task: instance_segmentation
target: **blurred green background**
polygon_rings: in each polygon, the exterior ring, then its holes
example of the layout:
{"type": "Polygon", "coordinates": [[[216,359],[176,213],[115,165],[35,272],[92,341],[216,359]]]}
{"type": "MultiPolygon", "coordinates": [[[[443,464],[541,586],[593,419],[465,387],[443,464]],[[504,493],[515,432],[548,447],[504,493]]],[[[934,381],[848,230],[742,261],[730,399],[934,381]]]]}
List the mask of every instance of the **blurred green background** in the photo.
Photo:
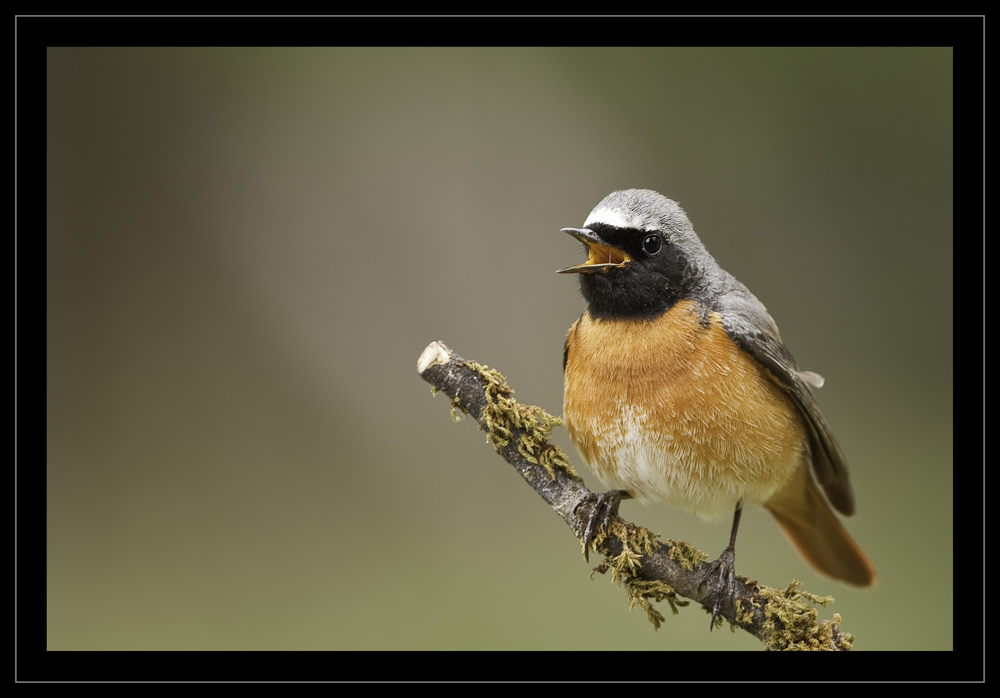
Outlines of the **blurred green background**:
{"type": "MultiPolygon", "coordinates": [[[[846,523],[880,569],[878,587],[862,592],[816,577],[759,507],[746,512],[740,534],[738,571],[777,587],[799,578],[810,591],[838,597],[821,618],[839,611],[859,650],[952,648],[952,53],[950,49],[350,49],[50,49],[48,55],[47,397],[48,401],[48,648],[62,649],[760,649],[746,633],[711,632],[703,610],[689,606],[655,633],[641,610],[628,611],[624,592],[586,565],[568,528],[496,455],[469,418],[453,425],[447,404],[416,375],[416,358],[432,339],[505,373],[521,401],[561,412],[563,334],[583,309],[574,279],[553,272],[582,259],[579,245],[558,229],[581,224],[595,204],[616,188],[653,188],[681,202],[709,250],[768,306],[801,366],[827,377],[818,399],[851,461],[859,513],[846,523]]],[[[684,512],[626,502],[624,516],[717,555],[728,539],[728,523],[705,524],[684,512]]],[[[557,436],[593,489],[600,488],[560,429],[557,436]]]]}

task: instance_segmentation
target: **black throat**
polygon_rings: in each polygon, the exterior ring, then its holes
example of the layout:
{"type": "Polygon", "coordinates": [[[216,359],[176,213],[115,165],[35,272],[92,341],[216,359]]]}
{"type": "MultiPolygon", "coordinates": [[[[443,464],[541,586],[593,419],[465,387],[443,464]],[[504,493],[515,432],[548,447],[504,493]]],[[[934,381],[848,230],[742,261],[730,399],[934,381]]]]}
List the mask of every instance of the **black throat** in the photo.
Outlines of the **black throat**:
{"type": "MultiPolygon", "coordinates": [[[[621,245],[633,260],[623,266],[580,275],[580,289],[592,317],[598,320],[631,319],[653,319],[664,314],[680,301],[686,299],[701,300],[695,270],[681,250],[669,243],[664,245],[660,253],[654,257],[645,256],[640,248],[630,249],[632,245],[621,245]]],[[[637,231],[615,231],[622,237],[641,240],[643,236],[637,231]]]]}

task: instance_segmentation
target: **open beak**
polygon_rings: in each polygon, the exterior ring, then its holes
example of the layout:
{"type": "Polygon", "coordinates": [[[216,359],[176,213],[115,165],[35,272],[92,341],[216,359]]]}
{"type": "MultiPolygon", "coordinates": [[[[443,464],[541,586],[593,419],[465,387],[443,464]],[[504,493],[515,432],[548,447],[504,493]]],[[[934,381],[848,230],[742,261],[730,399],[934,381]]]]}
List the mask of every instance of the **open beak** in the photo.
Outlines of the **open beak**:
{"type": "Polygon", "coordinates": [[[585,273],[606,272],[612,268],[621,268],[632,260],[626,253],[603,242],[597,234],[588,229],[563,228],[561,232],[566,232],[582,242],[587,246],[589,256],[587,262],[558,270],[557,273],[585,273]]]}

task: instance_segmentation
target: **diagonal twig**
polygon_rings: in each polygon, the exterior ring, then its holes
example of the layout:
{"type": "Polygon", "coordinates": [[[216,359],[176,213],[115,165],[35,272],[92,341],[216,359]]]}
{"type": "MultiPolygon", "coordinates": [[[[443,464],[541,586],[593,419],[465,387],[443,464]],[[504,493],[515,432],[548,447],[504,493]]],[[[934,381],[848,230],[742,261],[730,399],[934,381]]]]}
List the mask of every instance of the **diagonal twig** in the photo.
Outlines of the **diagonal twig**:
{"type": "MultiPolygon", "coordinates": [[[[453,410],[458,408],[476,420],[500,455],[521,474],[525,480],[563,519],[581,541],[596,498],[572,469],[563,451],[548,441],[553,427],[562,422],[538,407],[518,404],[502,374],[457,355],[441,342],[431,342],[418,359],[418,371],[422,378],[450,397],[453,410]]],[[[651,602],[667,600],[675,614],[688,598],[710,610],[718,588],[711,577],[706,582],[701,564],[709,556],[681,541],[657,540],[653,534],[616,516],[611,519],[611,534],[600,533],[595,539],[592,547],[607,557],[595,571],[612,573],[612,578],[625,586],[632,607],[641,604],[656,628],[665,619],[651,602]]],[[[768,588],[747,577],[737,576],[734,603],[724,603],[718,624],[722,618],[760,639],[768,649],[827,650],[850,650],[854,636],[839,629],[840,615],[835,613],[832,620],[820,621],[814,604],[825,605],[834,599],[802,591],[794,581],[784,590],[768,588]]]]}

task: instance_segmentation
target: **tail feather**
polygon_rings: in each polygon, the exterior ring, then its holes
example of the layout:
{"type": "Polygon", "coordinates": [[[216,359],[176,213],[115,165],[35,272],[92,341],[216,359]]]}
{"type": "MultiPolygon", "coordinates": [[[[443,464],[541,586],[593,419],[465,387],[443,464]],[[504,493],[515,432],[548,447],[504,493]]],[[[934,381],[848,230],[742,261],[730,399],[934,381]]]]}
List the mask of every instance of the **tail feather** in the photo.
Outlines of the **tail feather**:
{"type": "Polygon", "coordinates": [[[856,586],[867,587],[875,583],[877,576],[874,566],[869,558],[847,532],[815,483],[807,467],[801,467],[791,481],[763,504],[773,515],[784,532],[805,560],[820,573],[856,586]]]}

